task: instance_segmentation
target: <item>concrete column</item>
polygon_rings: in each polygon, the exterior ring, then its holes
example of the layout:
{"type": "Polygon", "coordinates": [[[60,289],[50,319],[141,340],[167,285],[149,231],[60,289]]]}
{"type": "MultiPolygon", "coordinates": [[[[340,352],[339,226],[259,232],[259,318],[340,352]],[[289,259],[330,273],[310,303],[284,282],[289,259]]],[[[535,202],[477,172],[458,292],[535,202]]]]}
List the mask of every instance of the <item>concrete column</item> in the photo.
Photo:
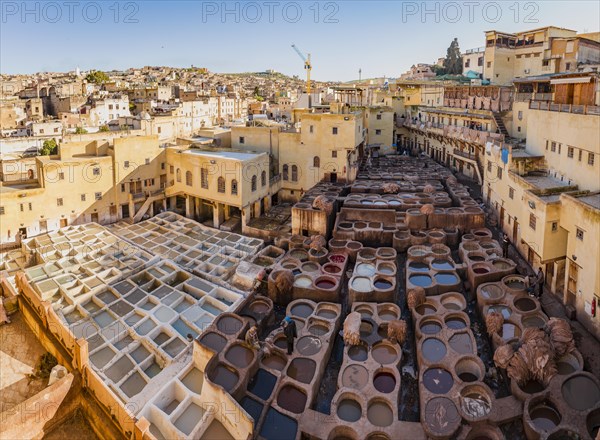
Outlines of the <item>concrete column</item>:
{"type": "Polygon", "coordinates": [[[213,227],[217,228],[221,227],[220,226],[224,221],[224,205],[220,203],[218,203],[214,206],[213,211],[213,227]]]}
{"type": "Polygon", "coordinates": [[[187,218],[191,218],[191,208],[192,210],[191,203],[191,197],[187,196],[185,200],[185,215],[187,218]]]}

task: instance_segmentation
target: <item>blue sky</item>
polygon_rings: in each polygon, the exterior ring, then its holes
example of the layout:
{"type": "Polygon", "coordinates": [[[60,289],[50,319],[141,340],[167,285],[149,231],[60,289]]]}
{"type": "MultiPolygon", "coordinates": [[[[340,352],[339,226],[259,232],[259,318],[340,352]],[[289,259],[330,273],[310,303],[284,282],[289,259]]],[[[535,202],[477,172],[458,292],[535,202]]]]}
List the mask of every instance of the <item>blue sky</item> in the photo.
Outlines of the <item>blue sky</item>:
{"type": "Polygon", "coordinates": [[[313,64],[313,77],[320,80],[355,80],[361,67],[363,77],[398,76],[416,62],[431,62],[444,55],[451,40],[458,36],[461,49],[484,46],[484,30],[497,29],[509,32],[552,25],[588,32],[600,30],[600,1],[539,1],[535,2],[487,1],[424,2],[420,1],[258,1],[254,2],[188,1],[54,1],[26,2],[1,0],[0,47],[0,72],[5,73],[30,73],[38,71],[68,71],[76,68],[109,70],[148,65],[197,66],[220,72],[260,71],[271,68],[286,74],[304,75],[302,62],[290,46],[293,41],[305,53],[311,52],[313,64]]]}

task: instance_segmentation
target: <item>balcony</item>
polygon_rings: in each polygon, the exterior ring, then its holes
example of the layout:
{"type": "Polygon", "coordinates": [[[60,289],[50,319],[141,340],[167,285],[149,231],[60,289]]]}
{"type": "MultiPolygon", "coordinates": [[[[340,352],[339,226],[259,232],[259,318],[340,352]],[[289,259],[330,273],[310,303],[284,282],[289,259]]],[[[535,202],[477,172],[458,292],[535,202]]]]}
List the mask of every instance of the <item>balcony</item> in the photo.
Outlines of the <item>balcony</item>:
{"type": "Polygon", "coordinates": [[[570,113],[574,114],[591,115],[600,115],[600,106],[583,105],[565,104],[558,104],[550,102],[536,101],[531,101],[529,105],[529,109],[536,110],[570,113]]]}
{"type": "Polygon", "coordinates": [[[488,142],[504,142],[504,135],[499,133],[493,133],[485,131],[476,130],[465,127],[461,127],[430,122],[413,122],[407,120],[404,124],[405,127],[428,133],[437,134],[442,136],[459,140],[478,145],[483,147],[488,142]]]}

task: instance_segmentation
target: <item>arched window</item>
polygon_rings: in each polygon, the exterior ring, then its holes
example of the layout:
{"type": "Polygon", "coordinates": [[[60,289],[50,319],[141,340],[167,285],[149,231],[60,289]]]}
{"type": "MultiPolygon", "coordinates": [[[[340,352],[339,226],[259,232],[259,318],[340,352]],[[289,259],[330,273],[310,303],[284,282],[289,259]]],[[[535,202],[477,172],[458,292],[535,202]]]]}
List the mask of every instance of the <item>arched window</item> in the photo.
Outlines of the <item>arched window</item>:
{"type": "Polygon", "coordinates": [[[181,170],[178,168],[177,167],[176,174],[176,178],[177,182],[181,182],[181,170]]]}
{"type": "Polygon", "coordinates": [[[225,193],[225,180],[223,177],[219,177],[218,180],[218,192],[221,193],[225,193]]]}
{"type": "Polygon", "coordinates": [[[319,156],[315,156],[313,159],[313,167],[316,168],[320,168],[320,160],[319,156]]]}
{"type": "Polygon", "coordinates": [[[263,170],[261,174],[261,186],[266,186],[266,171],[263,170]]]}
{"type": "Polygon", "coordinates": [[[257,176],[255,175],[253,175],[251,181],[251,190],[252,192],[256,191],[257,187],[257,176]]]}
{"type": "Polygon", "coordinates": [[[231,183],[231,194],[233,195],[237,195],[238,193],[238,184],[237,180],[233,179],[231,183]]]}
{"type": "Polygon", "coordinates": [[[186,171],[186,185],[191,186],[193,185],[192,173],[190,171],[186,171]]]}
{"type": "Polygon", "coordinates": [[[298,180],[298,169],[297,165],[293,165],[292,168],[291,175],[291,179],[293,182],[297,182],[298,180]]]}
{"type": "Polygon", "coordinates": [[[283,180],[285,180],[287,181],[289,176],[288,175],[288,166],[289,165],[285,164],[283,166],[283,180]]]}

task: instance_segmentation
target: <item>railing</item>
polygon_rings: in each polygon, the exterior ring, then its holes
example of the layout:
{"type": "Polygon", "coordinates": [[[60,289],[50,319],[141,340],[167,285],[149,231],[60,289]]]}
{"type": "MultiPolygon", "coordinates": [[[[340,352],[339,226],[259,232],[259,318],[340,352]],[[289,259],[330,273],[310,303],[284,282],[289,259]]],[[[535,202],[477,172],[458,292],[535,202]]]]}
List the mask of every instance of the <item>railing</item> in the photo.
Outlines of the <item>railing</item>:
{"type": "Polygon", "coordinates": [[[541,101],[531,101],[528,108],[535,110],[539,110],[559,112],[588,115],[600,115],[600,106],[579,105],[569,104],[560,104],[541,101]]]}
{"type": "Polygon", "coordinates": [[[281,173],[270,178],[270,185],[272,185],[280,181],[281,179],[281,173]]]}
{"type": "Polygon", "coordinates": [[[470,128],[431,122],[410,121],[406,121],[404,126],[426,132],[429,131],[449,137],[480,145],[484,145],[488,142],[503,142],[505,138],[503,134],[471,129],[470,128]]]}
{"type": "Polygon", "coordinates": [[[455,156],[459,156],[473,161],[477,161],[477,155],[467,152],[465,152],[461,150],[455,148],[453,151],[453,153],[455,156]]]}

